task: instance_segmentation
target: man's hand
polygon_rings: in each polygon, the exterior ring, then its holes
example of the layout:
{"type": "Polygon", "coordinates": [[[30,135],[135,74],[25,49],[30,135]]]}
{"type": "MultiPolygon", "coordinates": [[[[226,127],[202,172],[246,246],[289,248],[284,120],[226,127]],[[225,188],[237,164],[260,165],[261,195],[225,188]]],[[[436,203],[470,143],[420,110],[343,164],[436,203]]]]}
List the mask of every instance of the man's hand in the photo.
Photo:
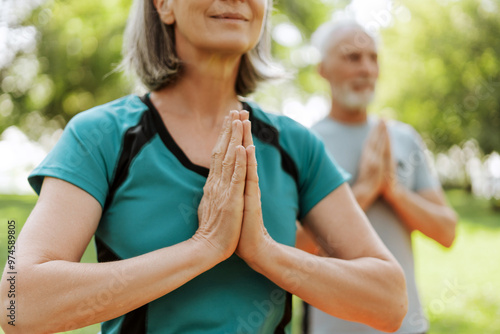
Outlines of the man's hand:
{"type": "Polygon", "coordinates": [[[393,159],[391,145],[387,127],[385,127],[385,135],[387,139],[386,142],[383,154],[384,168],[384,180],[381,193],[382,195],[389,203],[397,197],[399,186],[398,180],[396,163],[393,159]]]}
{"type": "Polygon", "coordinates": [[[386,186],[387,172],[388,166],[387,162],[390,158],[390,144],[386,124],[382,119],[378,124],[370,133],[365,143],[362,153],[360,161],[358,178],[353,186],[353,192],[360,206],[365,210],[382,194],[383,190],[386,186]]]}

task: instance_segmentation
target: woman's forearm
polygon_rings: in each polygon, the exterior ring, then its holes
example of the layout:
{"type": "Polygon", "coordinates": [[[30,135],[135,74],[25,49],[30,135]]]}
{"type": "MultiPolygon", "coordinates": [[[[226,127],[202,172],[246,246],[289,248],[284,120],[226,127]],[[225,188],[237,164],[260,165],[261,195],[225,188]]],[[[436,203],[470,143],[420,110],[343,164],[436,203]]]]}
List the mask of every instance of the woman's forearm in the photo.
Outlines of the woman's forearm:
{"type": "MultiPolygon", "coordinates": [[[[36,264],[20,264],[18,271],[17,297],[20,304],[16,327],[8,326],[12,333],[48,333],[64,331],[82,327],[118,317],[166,294],[211,268],[219,262],[218,256],[201,242],[191,239],[181,243],[133,258],[114,262],[100,263],[79,263],[57,260],[36,264]]],[[[2,296],[6,296],[6,286],[2,285],[2,296]]]]}
{"type": "Polygon", "coordinates": [[[282,288],[296,295],[310,304],[334,316],[348,320],[362,322],[383,331],[393,331],[398,328],[407,311],[407,301],[405,280],[403,272],[395,260],[365,257],[351,260],[345,260],[334,258],[319,257],[275,242],[268,251],[251,265],[254,269],[267,277],[282,288]]]}

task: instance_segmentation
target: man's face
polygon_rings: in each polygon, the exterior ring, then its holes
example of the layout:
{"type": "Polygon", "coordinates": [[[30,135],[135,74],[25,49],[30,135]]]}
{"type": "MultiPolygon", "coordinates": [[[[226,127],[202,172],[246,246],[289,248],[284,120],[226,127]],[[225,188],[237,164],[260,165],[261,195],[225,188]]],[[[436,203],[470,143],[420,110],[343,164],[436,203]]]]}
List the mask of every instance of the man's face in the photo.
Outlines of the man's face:
{"type": "Polygon", "coordinates": [[[339,32],[338,38],[327,51],[319,70],[321,75],[330,83],[332,91],[332,98],[348,109],[355,110],[364,109],[373,99],[376,81],[379,73],[376,44],[370,36],[358,28],[347,28],[339,32]]]}

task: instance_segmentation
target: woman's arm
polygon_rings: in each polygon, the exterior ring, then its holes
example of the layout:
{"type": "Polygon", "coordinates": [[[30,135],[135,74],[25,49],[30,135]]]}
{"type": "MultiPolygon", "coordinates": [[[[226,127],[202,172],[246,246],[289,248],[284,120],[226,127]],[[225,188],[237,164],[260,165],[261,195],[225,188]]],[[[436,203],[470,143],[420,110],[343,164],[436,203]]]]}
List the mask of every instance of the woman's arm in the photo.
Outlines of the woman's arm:
{"type": "MultiPolygon", "coordinates": [[[[38,202],[20,234],[16,247],[18,259],[16,297],[19,308],[15,328],[6,324],[8,318],[1,317],[2,327],[9,333],[53,333],[81,327],[111,319],[124,314],[166,294],[187,282],[233,254],[239,239],[243,207],[243,194],[246,169],[245,150],[241,147],[242,127],[241,121],[228,118],[214,151],[210,173],[199,210],[200,226],[196,234],[187,241],[130,259],[104,263],[79,263],[82,255],[97,227],[102,211],[96,199],[81,189],[62,180],[45,177],[38,202]]],[[[7,291],[9,287],[6,280],[2,280],[0,290],[3,306],[8,307],[7,291]]],[[[232,113],[233,119],[239,116],[232,113]]]]}
{"type": "MultiPolygon", "coordinates": [[[[91,196],[79,188],[59,179],[45,178],[38,203],[27,221],[17,242],[18,276],[16,297],[19,306],[16,327],[4,326],[5,330],[12,329],[12,333],[42,333],[66,331],[114,318],[130,311],[173,290],[218,263],[218,254],[209,246],[191,239],[173,246],[130,259],[106,263],[78,263],[97,226],[101,212],[100,204],[91,196]]],[[[7,295],[7,286],[3,279],[1,288],[3,297],[7,295]]]]}
{"type": "MultiPolygon", "coordinates": [[[[344,184],[327,196],[312,209],[304,219],[305,226],[311,230],[324,249],[332,257],[320,257],[275,242],[266,234],[257,232],[264,227],[255,223],[258,212],[251,218],[254,224],[249,223],[246,207],[241,238],[237,251],[253,269],[264,275],[284,289],[298,296],[310,304],[332,315],[343,319],[365,323],[379,330],[392,332],[398,329],[407,311],[407,300],[405,280],[402,269],[375,233],[363,212],[356,202],[347,184],[344,184]]],[[[261,205],[256,198],[252,207],[261,205]]],[[[250,202],[246,200],[245,205],[250,202]]]]}

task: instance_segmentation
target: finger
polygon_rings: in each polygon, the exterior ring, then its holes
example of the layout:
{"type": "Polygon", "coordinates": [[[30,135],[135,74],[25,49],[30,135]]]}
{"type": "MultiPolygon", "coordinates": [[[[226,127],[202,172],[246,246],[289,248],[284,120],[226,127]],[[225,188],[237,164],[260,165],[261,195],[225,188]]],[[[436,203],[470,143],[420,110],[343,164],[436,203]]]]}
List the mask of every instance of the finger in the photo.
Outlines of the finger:
{"type": "Polygon", "coordinates": [[[230,198],[238,198],[238,196],[243,196],[245,188],[245,180],[247,169],[247,161],[245,149],[242,145],[238,145],[235,149],[235,153],[234,172],[231,176],[231,181],[229,187],[230,198]]]}
{"type": "Polygon", "coordinates": [[[249,112],[247,110],[243,110],[239,112],[240,118],[240,119],[242,122],[246,120],[249,120],[249,112]]]}
{"type": "Polygon", "coordinates": [[[377,125],[371,130],[366,141],[366,146],[368,150],[373,150],[378,146],[378,142],[381,135],[382,129],[383,124],[379,121],[377,125]]]}
{"type": "Polygon", "coordinates": [[[382,155],[383,153],[384,158],[387,158],[390,153],[390,147],[389,136],[386,124],[384,120],[380,120],[380,125],[381,130],[380,131],[380,141],[383,142],[382,155]]]}
{"type": "Polygon", "coordinates": [[[233,122],[235,120],[240,120],[240,112],[236,110],[231,110],[230,112],[230,116],[233,122]]]}
{"type": "Polygon", "coordinates": [[[377,158],[379,159],[383,157],[385,148],[386,146],[386,141],[384,136],[383,133],[380,133],[375,139],[373,149],[375,153],[377,158]]]}
{"type": "Polygon", "coordinates": [[[384,129],[383,133],[385,142],[385,151],[384,149],[385,155],[389,158],[390,158],[392,154],[391,153],[391,149],[390,138],[388,130],[386,124],[384,124],[384,129]]]}
{"type": "Polygon", "coordinates": [[[220,177],[222,169],[222,163],[227,150],[232,133],[231,116],[225,116],[223,126],[218,139],[212,151],[212,153],[210,165],[209,178],[215,176],[220,177]]]}
{"type": "Polygon", "coordinates": [[[386,124],[385,127],[385,132],[384,130],[385,138],[385,145],[384,154],[385,162],[387,165],[387,167],[391,173],[395,171],[396,168],[395,163],[393,160],[392,148],[391,146],[390,135],[386,124]]]}
{"type": "Polygon", "coordinates": [[[243,120],[243,146],[246,148],[252,145],[253,145],[253,139],[251,131],[251,123],[249,120],[245,120],[244,122],[243,120]]]}
{"type": "Polygon", "coordinates": [[[241,121],[238,119],[232,122],[232,134],[229,143],[222,165],[221,182],[224,184],[228,184],[231,180],[235,165],[236,155],[236,148],[240,145],[242,145],[243,129],[241,121]]]}
{"type": "Polygon", "coordinates": [[[378,135],[378,140],[377,138],[378,143],[383,145],[377,145],[377,147],[380,153],[384,155],[386,151],[389,140],[388,132],[387,127],[385,120],[381,119],[379,122],[377,129],[378,135]]]}
{"type": "Polygon", "coordinates": [[[252,145],[246,148],[247,162],[246,184],[245,187],[245,196],[249,196],[253,198],[260,198],[259,181],[258,173],[257,168],[257,163],[255,151],[255,146],[252,145]]]}

